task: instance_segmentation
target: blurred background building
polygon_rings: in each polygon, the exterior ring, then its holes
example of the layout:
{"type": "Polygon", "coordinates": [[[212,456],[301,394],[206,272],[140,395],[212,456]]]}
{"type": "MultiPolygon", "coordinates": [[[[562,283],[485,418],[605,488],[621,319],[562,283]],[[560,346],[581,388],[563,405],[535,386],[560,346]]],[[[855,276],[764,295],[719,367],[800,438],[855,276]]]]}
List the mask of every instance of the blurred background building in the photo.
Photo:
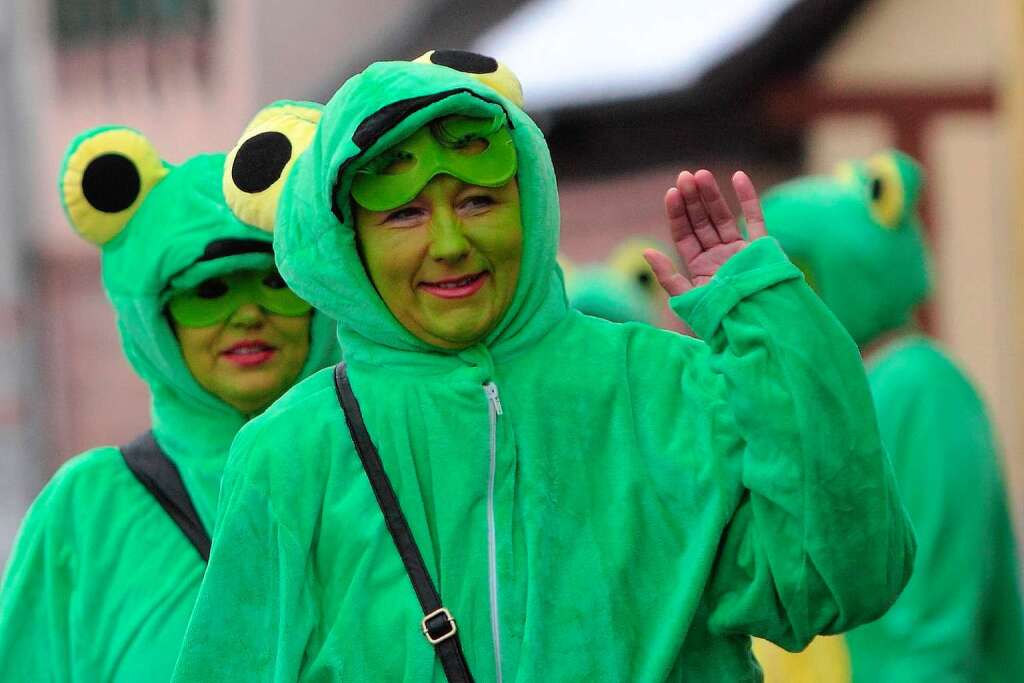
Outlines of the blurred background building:
{"type": "Polygon", "coordinates": [[[603,0],[376,0],[372,3],[330,0],[12,0],[0,6],[0,226],[5,246],[0,255],[0,562],[6,556],[17,522],[42,483],[64,459],[91,446],[126,441],[148,425],[147,393],[122,356],[112,313],[100,288],[97,251],[74,236],[64,221],[55,189],[63,150],[76,132],[101,123],[123,123],[140,129],[172,164],[202,151],[227,149],[258,106],[281,98],[326,100],[346,77],[377,58],[411,59],[434,47],[473,49],[497,57],[520,75],[529,109],[549,137],[562,192],[563,250],[574,261],[601,260],[613,244],[632,234],[663,237],[662,196],[678,169],[705,166],[722,173],[744,167],[762,188],[799,173],[829,172],[838,161],[896,146],[922,160],[929,178],[923,213],[935,255],[937,290],[921,319],[957,355],[979,383],[1000,429],[1019,515],[1024,494],[1024,406],[1017,388],[1023,383],[1024,283],[1016,274],[1024,260],[1024,134],[1024,11],[1019,0],[740,0],[603,0]]]}

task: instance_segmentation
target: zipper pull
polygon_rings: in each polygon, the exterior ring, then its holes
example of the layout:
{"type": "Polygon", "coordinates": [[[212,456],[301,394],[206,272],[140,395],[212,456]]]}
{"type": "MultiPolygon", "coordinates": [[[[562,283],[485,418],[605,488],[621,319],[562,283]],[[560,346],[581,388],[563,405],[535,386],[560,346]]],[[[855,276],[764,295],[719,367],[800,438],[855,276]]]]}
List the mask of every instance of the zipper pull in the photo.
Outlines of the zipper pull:
{"type": "Polygon", "coordinates": [[[493,406],[497,415],[502,415],[503,413],[497,386],[493,381],[491,381],[484,384],[484,390],[487,397],[493,406]]]}

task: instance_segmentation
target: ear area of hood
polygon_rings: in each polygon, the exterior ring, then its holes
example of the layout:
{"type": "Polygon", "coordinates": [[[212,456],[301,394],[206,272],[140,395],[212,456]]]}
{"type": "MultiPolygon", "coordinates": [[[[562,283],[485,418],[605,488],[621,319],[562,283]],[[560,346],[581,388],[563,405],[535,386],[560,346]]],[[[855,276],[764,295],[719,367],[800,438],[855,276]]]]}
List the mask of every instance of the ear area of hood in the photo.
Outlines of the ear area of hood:
{"type": "Polygon", "coordinates": [[[148,139],[134,129],[118,126],[104,126],[84,131],[69,144],[59,176],[59,191],[63,207],[74,230],[86,240],[100,247],[121,233],[150,192],[168,173],[169,169],[148,139]]]}
{"type": "Polygon", "coordinates": [[[877,227],[889,231],[903,229],[917,220],[918,203],[924,179],[921,165],[910,156],[898,150],[888,149],[876,153],[866,158],[841,162],[834,171],[833,178],[857,193],[864,203],[877,227]]]}
{"type": "Polygon", "coordinates": [[[459,50],[431,50],[412,61],[419,63],[428,63],[450,68],[472,76],[497,92],[520,108],[524,107],[524,98],[521,83],[513,71],[503,64],[490,57],[476,53],[459,50]]]}
{"type": "Polygon", "coordinates": [[[874,155],[864,161],[864,171],[869,193],[868,204],[873,217],[883,228],[896,229],[906,224],[916,214],[922,179],[921,167],[910,156],[895,150],[889,150],[874,155]]]}
{"type": "Polygon", "coordinates": [[[322,104],[310,102],[278,101],[262,109],[247,126],[241,137],[226,159],[222,184],[226,203],[238,219],[247,224],[268,232],[274,229],[276,212],[281,193],[296,159],[311,143],[322,113],[322,104]]]}

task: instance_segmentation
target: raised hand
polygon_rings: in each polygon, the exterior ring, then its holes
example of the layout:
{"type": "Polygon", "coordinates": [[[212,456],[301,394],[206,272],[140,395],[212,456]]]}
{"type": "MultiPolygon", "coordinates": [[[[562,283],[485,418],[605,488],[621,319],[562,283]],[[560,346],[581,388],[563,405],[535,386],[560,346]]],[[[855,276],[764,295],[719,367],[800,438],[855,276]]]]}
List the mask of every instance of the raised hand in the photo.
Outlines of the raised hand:
{"type": "Polygon", "coordinates": [[[644,255],[660,284],[670,296],[675,296],[707,283],[724,263],[754,240],[766,235],[764,220],[756,190],[749,177],[741,170],[732,175],[732,184],[745,218],[749,240],[743,238],[736,219],[724,198],[712,173],[706,170],[699,170],[695,174],[685,170],[677,177],[675,187],[670,188],[665,195],[665,206],[672,238],[683,266],[684,273],[678,273],[669,257],[653,249],[644,250],[644,255]]]}

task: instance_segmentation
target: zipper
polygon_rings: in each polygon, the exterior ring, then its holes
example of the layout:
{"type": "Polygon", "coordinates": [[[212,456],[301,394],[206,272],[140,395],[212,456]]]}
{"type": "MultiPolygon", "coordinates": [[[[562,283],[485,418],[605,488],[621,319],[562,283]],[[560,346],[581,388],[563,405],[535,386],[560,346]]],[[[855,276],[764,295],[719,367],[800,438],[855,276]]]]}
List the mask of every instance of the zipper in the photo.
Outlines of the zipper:
{"type": "Polygon", "coordinates": [[[497,386],[492,380],[484,384],[484,390],[488,400],[490,433],[489,472],[487,498],[488,556],[488,570],[491,624],[497,683],[502,683],[502,670],[501,659],[496,546],[496,530],[494,510],[494,493],[496,468],[497,417],[503,414],[497,386]]]}

